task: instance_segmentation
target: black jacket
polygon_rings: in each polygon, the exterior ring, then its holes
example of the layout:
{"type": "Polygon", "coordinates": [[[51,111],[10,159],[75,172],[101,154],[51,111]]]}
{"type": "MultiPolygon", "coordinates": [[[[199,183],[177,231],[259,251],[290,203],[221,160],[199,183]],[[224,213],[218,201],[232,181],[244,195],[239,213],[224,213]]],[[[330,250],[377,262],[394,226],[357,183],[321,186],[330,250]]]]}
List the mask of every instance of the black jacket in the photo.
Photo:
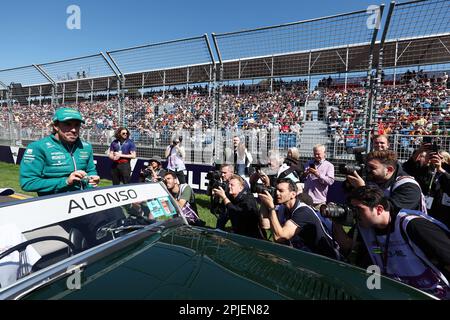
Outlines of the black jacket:
{"type": "Polygon", "coordinates": [[[264,238],[261,231],[259,224],[259,212],[256,201],[252,194],[248,191],[244,190],[235,198],[230,197],[230,201],[227,205],[228,214],[232,224],[232,228],[235,233],[242,235],[261,239],[264,238]]]}
{"type": "Polygon", "coordinates": [[[389,196],[388,200],[393,208],[392,208],[394,213],[398,213],[402,208],[406,209],[417,210],[421,210],[421,205],[422,195],[421,188],[417,185],[413,183],[405,183],[398,187],[393,190],[392,188],[396,181],[398,177],[405,176],[409,176],[402,168],[398,163],[397,168],[395,173],[387,182],[380,184],[376,184],[383,190],[392,190],[389,196]]]}
{"type": "Polygon", "coordinates": [[[450,212],[450,207],[442,205],[442,201],[444,194],[450,195],[450,165],[443,163],[442,166],[446,173],[441,173],[433,174],[433,168],[429,166],[421,166],[411,158],[402,165],[406,172],[415,178],[421,186],[423,194],[427,196],[433,197],[433,202],[431,207],[428,211],[429,214],[449,226],[450,226],[450,215],[447,213],[450,212]]]}

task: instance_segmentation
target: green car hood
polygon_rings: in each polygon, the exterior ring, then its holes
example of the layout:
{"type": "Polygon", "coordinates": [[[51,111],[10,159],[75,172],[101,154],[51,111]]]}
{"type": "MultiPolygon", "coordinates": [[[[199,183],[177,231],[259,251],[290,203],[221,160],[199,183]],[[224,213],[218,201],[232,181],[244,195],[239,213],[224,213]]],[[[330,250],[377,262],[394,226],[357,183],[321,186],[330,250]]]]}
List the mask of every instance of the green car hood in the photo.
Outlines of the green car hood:
{"type": "Polygon", "coordinates": [[[68,290],[66,277],[35,290],[25,298],[32,299],[258,299],[326,299],[426,299],[431,297],[420,291],[387,278],[381,276],[381,290],[368,290],[366,283],[369,275],[364,270],[330,259],[266,241],[262,241],[214,230],[178,225],[146,237],[108,255],[86,266],[81,274],[81,286],[79,290],[68,290]]]}

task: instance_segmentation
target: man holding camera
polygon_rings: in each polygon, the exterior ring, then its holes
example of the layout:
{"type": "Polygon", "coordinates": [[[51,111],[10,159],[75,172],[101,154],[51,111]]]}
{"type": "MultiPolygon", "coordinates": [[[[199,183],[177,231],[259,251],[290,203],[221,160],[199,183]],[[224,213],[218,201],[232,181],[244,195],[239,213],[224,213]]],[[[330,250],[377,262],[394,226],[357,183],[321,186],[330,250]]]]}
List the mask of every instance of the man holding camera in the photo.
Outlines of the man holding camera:
{"type": "MultiPolygon", "coordinates": [[[[450,248],[449,229],[443,224],[419,211],[403,209],[397,214],[392,209],[390,203],[381,189],[375,186],[362,186],[352,191],[349,198],[351,205],[357,216],[357,225],[362,241],[359,254],[364,255],[368,258],[365,265],[359,265],[364,268],[371,264],[379,266],[383,274],[406,283],[443,299],[450,299],[450,288],[448,280],[450,275],[450,248]]],[[[341,232],[333,234],[343,250],[349,252],[355,246],[354,240],[346,235],[341,228],[341,232]]]]}
{"type": "Polygon", "coordinates": [[[313,209],[300,201],[296,194],[298,190],[296,184],[291,179],[283,178],[278,180],[276,188],[276,201],[279,206],[275,207],[273,195],[266,191],[258,195],[261,202],[261,225],[263,229],[271,229],[276,242],[286,244],[302,250],[311,252],[329,257],[335,259],[339,257],[339,253],[335,249],[333,241],[326,229],[321,219],[313,209]]]}
{"type": "Polygon", "coordinates": [[[450,224],[450,215],[447,213],[450,212],[450,166],[443,161],[443,158],[440,154],[438,147],[435,143],[424,143],[403,165],[403,169],[417,180],[425,196],[427,206],[428,214],[439,220],[449,226],[450,224]]]}
{"type": "MultiPolygon", "coordinates": [[[[229,219],[229,217],[225,203],[222,201],[219,202],[215,200],[219,200],[223,199],[216,195],[210,194],[214,197],[211,200],[211,207],[212,213],[218,216],[216,224],[217,229],[225,230],[225,226],[229,219]]],[[[233,175],[234,169],[233,165],[229,164],[222,164],[220,168],[220,180],[216,181],[211,181],[210,179],[210,184],[212,188],[211,191],[220,187],[225,191],[225,195],[230,198],[228,185],[230,180],[233,175]]]]}
{"type": "MultiPolygon", "coordinates": [[[[367,184],[374,184],[383,190],[391,205],[394,211],[398,211],[402,209],[420,210],[426,212],[425,200],[420,187],[416,180],[412,177],[407,175],[399,164],[397,156],[395,152],[390,150],[383,150],[379,151],[373,151],[368,154],[366,158],[367,184]]],[[[365,186],[366,183],[355,170],[353,173],[347,176],[347,181],[355,188],[365,186]]]]}
{"type": "Polygon", "coordinates": [[[184,161],[185,153],[184,147],[181,145],[182,141],[182,136],[173,139],[172,144],[167,147],[165,152],[165,156],[167,159],[167,170],[174,173],[178,179],[180,184],[186,183],[186,179],[184,173],[184,171],[186,168],[184,161]]]}
{"type": "Polygon", "coordinates": [[[326,146],[319,144],[313,147],[314,159],[308,162],[303,176],[304,180],[305,192],[313,199],[314,205],[314,209],[319,210],[320,206],[326,203],[329,186],[333,184],[335,180],[334,173],[334,165],[325,159],[326,155],[326,146]]]}
{"type": "Polygon", "coordinates": [[[229,180],[229,188],[228,195],[222,187],[213,190],[213,195],[221,198],[225,206],[232,225],[232,229],[234,233],[254,238],[263,239],[264,237],[259,226],[259,213],[256,201],[252,194],[245,187],[244,180],[239,175],[233,174],[229,180]]]}
{"type": "Polygon", "coordinates": [[[166,172],[162,167],[162,161],[161,157],[157,156],[153,156],[153,157],[149,159],[149,163],[148,167],[143,170],[141,170],[140,175],[140,181],[143,182],[155,182],[162,181],[164,178],[166,172]]]}

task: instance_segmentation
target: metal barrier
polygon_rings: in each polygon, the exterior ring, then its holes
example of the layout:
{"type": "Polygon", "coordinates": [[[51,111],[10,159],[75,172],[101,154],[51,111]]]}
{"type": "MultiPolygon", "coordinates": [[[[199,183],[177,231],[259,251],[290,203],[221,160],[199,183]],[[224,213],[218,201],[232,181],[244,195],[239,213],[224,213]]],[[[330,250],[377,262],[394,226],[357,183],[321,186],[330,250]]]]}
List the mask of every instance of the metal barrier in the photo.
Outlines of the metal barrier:
{"type": "MultiPolygon", "coordinates": [[[[244,137],[249,150],[260,161],[268,150],[276,149],[283,153],[292,146],[302,147],[302,157],[312,156],[312,146],[317,143],[327,144],[329,156],[346,159],[348,146],[370,143],[369,132],[376,126],[377,113],[382,106],[382,68],[394,68],[450,62],[450,6],[447,0],[420,0],[390,5],[384,26],[379,27],[385,5],[375,6],[371,9],[257,29],[217,34],[212,34],[213,46],[208,35],[117,50],[71,59],[4,70],[0,70],[0,120],[3,130],[0,136],[1,140],[16,145],[38,139],[46,134],[48,122],[59,103],[76,106],[86,118],[86,126],[82,132],[83,138],[93,143],[96,152],[103,153],[111,141],[115,129],[122,125],[129,128],[138,147],[138,156],[147,157],[157,154],[162,156],[173,135],[185,135],[187,161],[194,163],[209,163],[228,154],[232,137],[236,132],[244,137]],[[347,78],[353,73],[366,80],[359,84],[361,95],[360,113],[356,121],[366,135],[346,139],[345,145],[328,137],[309,136],[300,132],[306,112],[309,97],[322,98],[321,93],[312,89],[313,76],[344,74],[345,80],[334,84],[347,93],[349,82],[347,78]],[[285,133],[283,127],[298,126],[292,133],[285,133]],[[381,41],[377,41],[378,30],[382,31],[381,41]],[[296,81],[288,82],[289,77],[294,77],[296,81]]],[[[404,159],[410,151],[410,141],[396,137],[392,144],[404,159]]],[[[318,85],[328,87],[328,79],[318,85]]]]}

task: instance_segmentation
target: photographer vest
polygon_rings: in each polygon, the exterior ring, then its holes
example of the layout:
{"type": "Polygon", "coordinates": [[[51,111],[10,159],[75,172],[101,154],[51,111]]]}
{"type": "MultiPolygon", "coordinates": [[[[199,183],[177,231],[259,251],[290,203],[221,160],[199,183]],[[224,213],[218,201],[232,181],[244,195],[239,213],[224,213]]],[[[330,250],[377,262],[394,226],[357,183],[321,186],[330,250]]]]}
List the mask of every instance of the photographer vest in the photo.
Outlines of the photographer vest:
{"type": "Polygon", "coordinates": [[[394,231],[388,235],[376,235],[373,228],[368,228],[358,227],[366,247],[373,263],[377,265],[382,269],[382,273],[387,276],[422,290],[442,299],[450,299],[450,288],[448,280],[444,276],[426,257],[422,250],[415,245],[409,237],[406,231],[407,226],[410,221],[417,218],[424,218],[437,225],[444,230],[449,232],[448,228],[442,223],[428,216],[422,212],[413,210],[402,209],[397,216],[394,223],[394,231]]]}
{"type": "Polygon", "coordinates": [[[323,217],[314,210],[314,209],[298,200],[298,203],[294,210],[293,209],[292,214],[297,210],[300,208],[305,207],[309,209],[313,214],[313,216],[317,219],[322,230],[327,239],[327,241],[334,253],[334,257],[333,258],[337,260],[343,260],[339,250],[340,249],[338,244],[334,239],[331,234],[331,222],[330,220],[323,217]]]}
{"type": "Polygon", "coordinates": [[[394,190],[402,185],[406,183],[412,183],[418,186],[421,192],[421,205],[420,209],[423,213],[427,214],[427,208],[425,198],[419,184],[418,183],[413,177],[409,176],[399,176],[394,183],[394,184],[384,190],[384,196],[389,197],[394,190]]]}

